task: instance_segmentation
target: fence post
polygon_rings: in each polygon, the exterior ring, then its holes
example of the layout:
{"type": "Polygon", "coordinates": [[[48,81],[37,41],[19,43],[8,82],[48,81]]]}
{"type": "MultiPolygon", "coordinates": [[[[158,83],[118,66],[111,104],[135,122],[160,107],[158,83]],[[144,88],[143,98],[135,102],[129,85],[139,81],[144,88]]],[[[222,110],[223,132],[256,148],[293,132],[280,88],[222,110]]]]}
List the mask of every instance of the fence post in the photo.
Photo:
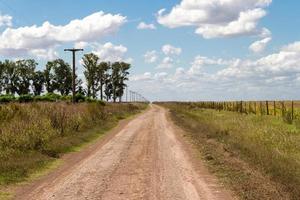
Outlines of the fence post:
{"type": "Polygon", "coordinates": [[[285,108],[284,101],[282,101],[282,117],[284,117],[285,113],[285,108]]]}
{"type": "Polygon", "coordinates": [[[292,120],[294,120],[294,101],[292,101],[292,120]]]}
{"type": "Polygon", "coordinates": [[[240,104],[240,112],[243,113],[243,101],[241,101],[240,104]]]}
{"type": "Polygon", "coordinates": [[[262,101],[261,102],[260,100],[260,112],[262,116],[263,114],[262,101]]]}
{"type": "Polygon", "coordinates": [[[256,116],[257,114],[257,104],[255,100],[254,104],[254,108],[256,108],[254,110],[256,116]]]}
{"type": "Polygon", "coordinates": [[[251,102],[252,103],[250,100],[249,105],[249,112],[247,113],[251,114],[252,112],[251,102]]]}
{"type": "Polygon", "coordinates": [[[269,108],[268,101],[266,101],[266,102],[267,115],[269,115],[269,108]]]}
{"type": "Polygon", "coordinates": [[[275,104],[273,104],[274,106],[274,116],[276,116],[276,101],[272,102],[275,104]]]}

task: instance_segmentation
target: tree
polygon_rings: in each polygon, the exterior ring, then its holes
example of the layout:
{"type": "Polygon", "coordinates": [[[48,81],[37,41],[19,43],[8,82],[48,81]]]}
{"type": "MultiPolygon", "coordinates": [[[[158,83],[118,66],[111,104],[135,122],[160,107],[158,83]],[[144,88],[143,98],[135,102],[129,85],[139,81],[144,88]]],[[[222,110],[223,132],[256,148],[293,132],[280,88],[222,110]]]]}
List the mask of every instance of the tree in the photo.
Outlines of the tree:
{"type": "Polygon", "coordinates": [[[99,58],[98,56],[92,53],[88,54],[85,54],[83,58],[83,66],[85,69],[84,74],[87,84],[87,96],[90,97],[96,98],[98,89],[98,84],[96,76],[97,76],[97,69],[99,58]]]}
{"type": "Polygon", "coordinates": [[[85,95],[86,93],[86,92],[83,86],[83,81],[82,80],[77,78],[76,81],[76,94],[85,95]]]}
{"type": "Polygon", "coordinates": [[[69,64],[64,61],[65,60],[59,59],[57,59],[53,61],[51,65],[52,65],[54,73],[54,82],[55,88],[59,91],[61,95],[67,95],[71,92],[72,88],[72,70],[69,64]]]}
{"type": "Polygon", "coordinates": [[[45,81],[45,77],[43,72],[41,71],[36,71],[33,76],[32,84],[32,88],[34,93],[34,95],[41,95],[41,94],[43,91],[43,89],[45,81]]]}
{"type": "Polygon", "coordinates": [[[112,82],[111,75],[109,75],[106,77],[105,84],[105,89],[104,91],[106,98],[107,103],[111,98],[113,93],[113,86],[112,82]]]}
{"type": "Polygon", "coordinates": [[[120,103],[122,100],[122,96],[124,95],[124,91],[127,85],[125,84],[125,81],[129,80],[128,79],[129,72],[128,70],[130,69],[131,65],[127,63],[123,62],[121,62],[120,65],[120,73],[118,86],[116,91],[116,95],[118,96],[120,103]]]}
{"type": "Polygon", "coordinates": [[[4,86],[4,76],[5,66],[0,60],[0,95],[2,93],[4,86]]]}
{"type": "Polygon", "coordinates": [[[103,88],[106,83],[105,83],[107,78],[108,80],[109,76],[108,72],[110,68],[110,63],[106,62],[102,62],[98,65],[97,66],[96,77],[97,81],[96,82],[100,85],[98,86],[100,93],[100,99],[103,100],[103,88]]]}
{"type": "Polygon", "coordinates": [[[125,81],[128,80],[128,76],[129,74],[128,70],[130,69],[130,64],[123,62],[116,62],[112,64],[112,72],[111,76],[112,90],[112,97],[114,102],[116,102],[116,100],[118,97],[121,102],[121,97],[123,96],[125,87],[126,87],[125,81]]]}
{"type": "Polygon", "coordinates": [[[34,72],[37,65],[37,64],[34,59],[31,59],[27,60],[20,60],[16,62],[16,75],[17,77],[14,84],[15,85],[17,94],[20,95],[29,94],[30,92],[30,88],[31,82],[33,78],[34,72]]]}
{"type": "Polygon", "coordinates": [[[46,69],[44,71],[44,76],[45,86],[48,93],[54,93],[55,89],[56,91],[57,85],[56,87],[54,78],[55,76],[53,70],[55,63],[52,61],[48,61],[46,65],[46,69]]]}
{"type": "Polygon", "coordinates": [[[2,63],[4,69],[3,80],[3,89],[5,90],[6,94],[10,94],[13,95],[15,94],[17,89],[15,85],[15,84],[17,80],[16,67],[16,63],[12,61],[6,60],[2,63]]]}

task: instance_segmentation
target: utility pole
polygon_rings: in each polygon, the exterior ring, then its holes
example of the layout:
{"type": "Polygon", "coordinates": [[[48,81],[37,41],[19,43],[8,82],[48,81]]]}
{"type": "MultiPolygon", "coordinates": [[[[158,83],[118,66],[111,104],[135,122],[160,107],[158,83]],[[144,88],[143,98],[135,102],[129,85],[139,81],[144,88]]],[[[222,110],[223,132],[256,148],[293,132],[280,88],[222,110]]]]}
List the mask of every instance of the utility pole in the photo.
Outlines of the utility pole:
{"type": "Polygon", "coordinates": [[[73,66],[72,81],[72,102],[75,103],[76,103],[76,98],[75,100],[76,96],[76,52],[81,51],[85,51],[82,49],[78,49],[72,48],[74,49],[64,49],[64,51],[67,51],[72,52],[73,58],[73,66]]]}

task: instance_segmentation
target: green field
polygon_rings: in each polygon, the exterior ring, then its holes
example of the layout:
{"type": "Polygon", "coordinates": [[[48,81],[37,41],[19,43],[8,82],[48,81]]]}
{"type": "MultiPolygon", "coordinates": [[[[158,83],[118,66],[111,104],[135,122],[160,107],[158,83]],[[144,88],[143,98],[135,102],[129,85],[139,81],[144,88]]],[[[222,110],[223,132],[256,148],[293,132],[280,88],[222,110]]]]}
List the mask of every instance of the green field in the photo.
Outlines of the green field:
{"type": "Polygon", "coordinates": [[[196,103],[165,103],[160,104],[170,109],[171,116],[175,123],[184,128],[187,132],[189,137],[200,152],[202,157],[206,160],[210,169],[221,178],[225,184],[236,192],[243,199],[299,199],[300,195],[300,119],[294,119],[292,123],[288,123],[281,117],[263,115],[247,114],[228,111],[209,109],[204,109],[196,103]]]}

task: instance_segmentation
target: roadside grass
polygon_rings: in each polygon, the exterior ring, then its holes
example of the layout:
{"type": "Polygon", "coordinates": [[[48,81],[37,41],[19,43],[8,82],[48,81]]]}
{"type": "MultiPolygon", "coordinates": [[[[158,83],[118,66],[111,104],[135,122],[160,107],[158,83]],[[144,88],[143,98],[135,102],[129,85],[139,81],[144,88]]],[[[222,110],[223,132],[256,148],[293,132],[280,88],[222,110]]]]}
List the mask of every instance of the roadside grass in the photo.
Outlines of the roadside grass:
{"type": "MultiPolygon", "coordinates": [[[[78,151],[82,148],[96,139],[102,136],[109,130],[115,126],[119,120],[133,115],[148,107],[144,104],[115,104],[83,103],[74,105],[60,102],[61,103],[35,103],[23,104],[13,103],[0,106],[0,186],[3,186],[20,182],[39,176],[49,169],[58,164],[58,159],[62,154],[73,151],[78,151]]],[[[1,193],[0,198],[7,196],[9,195],[5,193],[1,193]]]]}
{"type": "Polygon", "coordinates": [[[170,103],[162,105],[170,109],[171,116],[175,123],[184,128],[187,132],[190,139],[200,151],[202,156],[208,165],[211,171],[215,173],[225,184],[230,186],[243,199],[300,199],[300,123],[296,121],[294,124],[287,124],[280,118],[269,116],[265,116],[245,115],[231,112],[200,109],[192,107],[188,104],[182,104],[170,103]]]}

